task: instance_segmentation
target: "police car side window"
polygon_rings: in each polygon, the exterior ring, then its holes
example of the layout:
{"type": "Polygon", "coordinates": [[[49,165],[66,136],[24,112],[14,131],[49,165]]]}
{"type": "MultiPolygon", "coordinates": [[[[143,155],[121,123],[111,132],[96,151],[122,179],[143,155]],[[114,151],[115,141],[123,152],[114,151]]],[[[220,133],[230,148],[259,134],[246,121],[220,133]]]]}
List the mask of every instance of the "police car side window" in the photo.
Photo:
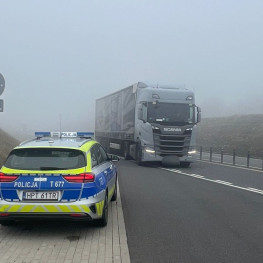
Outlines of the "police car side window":
{"type": "Polygon", "coordinates": [[[99,147],[101,154],[103,158],[103,160],[104,162],[108,160],[108,157],[105,151],[101,145],[99,147]]]}
{"type": "Polygon", "coordinates": [[[97,158],[98,160],[98,164],[102,164],[104,161],[105,163],[105,161],[102,154],[100,150],[99,144],[96,144],[95,146],[97,158]]]}
{"type": "Polygon", "coordinates": [[[98,160],[99,165],[100,164],[103,163],[103,159],[99,148],[97,144],[96,147],[97,145],[96,150],[96,152],[98,160]]]}
{"type": "Polygon", "coordinates": [[[91,155],[92,168],[93,167],[94,167],[98,165],[98,162],[96,152],[96,148],[94,147],[92,147],[90,151],[91,155]]]}

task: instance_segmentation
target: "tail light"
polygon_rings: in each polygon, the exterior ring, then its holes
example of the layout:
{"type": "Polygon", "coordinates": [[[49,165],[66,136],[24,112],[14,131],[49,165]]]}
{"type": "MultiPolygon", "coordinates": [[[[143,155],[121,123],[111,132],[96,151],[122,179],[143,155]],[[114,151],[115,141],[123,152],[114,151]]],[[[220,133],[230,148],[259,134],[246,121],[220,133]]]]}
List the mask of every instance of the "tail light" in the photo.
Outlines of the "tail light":
{"type": "Polygon", "coordinates": [[[3,217],[8,217],[9,215],[9,213],[0,213],[0,216],[3,217]]]}
{"type": "Polygon", "coordinates": [[[69,181],[67,182],[78,183],[83,183],[94,182],[95,176],[93,173],[80,173],[82,174],[74,175],[65,175],[63,176],[65,180],[69,181]]]}
{"type": "Polygon", "coordinates": [[[16,180],[19,176],[20,175],[8,175],[0,172],[0,182],[12,182],[16,180]]]}

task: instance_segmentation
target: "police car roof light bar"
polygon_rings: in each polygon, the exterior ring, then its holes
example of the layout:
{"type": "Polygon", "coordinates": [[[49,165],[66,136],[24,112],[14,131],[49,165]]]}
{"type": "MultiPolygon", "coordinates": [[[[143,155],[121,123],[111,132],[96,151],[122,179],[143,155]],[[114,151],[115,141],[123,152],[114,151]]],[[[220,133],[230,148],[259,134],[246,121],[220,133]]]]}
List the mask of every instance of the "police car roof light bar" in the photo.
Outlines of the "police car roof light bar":
{"type": "Polygon", "coordinates": [[[35,132],[35,137],[39,138],[46,137],[51,137],[51,133],[49,132],[35,132]]]}
{"type": "Polygon", "coordinates": [[[43,137],[52,137],[69,138],[77,137],[84,138],[90,138],[94,137],[94,132],[35,132],[35,137],[39,139],[43,137]]]}

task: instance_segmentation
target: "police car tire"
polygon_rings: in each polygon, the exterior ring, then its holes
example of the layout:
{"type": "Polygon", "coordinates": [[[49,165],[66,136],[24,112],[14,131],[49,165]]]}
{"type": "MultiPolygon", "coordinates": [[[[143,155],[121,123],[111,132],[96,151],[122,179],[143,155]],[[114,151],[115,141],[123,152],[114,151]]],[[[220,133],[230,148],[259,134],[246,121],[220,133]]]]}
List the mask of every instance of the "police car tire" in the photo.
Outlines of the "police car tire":
{"type": "Polygon", "coordinates": [[[9,226],[13,224],[14,222],[15,221],[8,220],[4,220],[0,222],[1,225],[4,226],[9,226]]]}
{"type": "Polygon", "coordinates": [[[108,219],[108,194],[106,193],[105,197],[103,210],[102,217],[99,219],[97,221],[98,226],[102,227],[107,225],[108,219]]]}
{"type": "Polygon", "coordinates": [[[116,201],[117,197],[117,178],[115,184],[115,189],[113,195],[111,199],[111,201],[116,201]]]}

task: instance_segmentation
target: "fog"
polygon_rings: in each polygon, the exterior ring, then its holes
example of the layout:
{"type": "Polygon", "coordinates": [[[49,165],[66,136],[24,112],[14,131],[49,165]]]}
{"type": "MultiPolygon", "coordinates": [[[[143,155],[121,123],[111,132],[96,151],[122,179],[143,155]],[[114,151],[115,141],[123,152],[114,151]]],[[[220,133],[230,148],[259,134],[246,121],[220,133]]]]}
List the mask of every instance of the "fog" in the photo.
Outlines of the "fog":
{"type": "Polygon", "coordinates": [[[183,1],[171,0],[115,0],[111,1],[101,0],[56,0],[48,1],[26,0],[0,0],[0,72],[5,76],[6,88],[0,99],[4,99],[5,105],[4,112],[0,114],[0,128],[13,134],[40,131],[59,130],[60,122],[62,130],[79,131],[93,131],[94,127],[95,99],[139,81],[148,81],[153,83],[184,84],[188,89],[196,91],[196,104],[202,108],[203,117],[226,116],[236,114],[263,114],[262,96],[263,80],[263,36],[262,32],[263,18],[263,1],[227,0],[214,1],[206,0],[188,0],[183,1]]]}

